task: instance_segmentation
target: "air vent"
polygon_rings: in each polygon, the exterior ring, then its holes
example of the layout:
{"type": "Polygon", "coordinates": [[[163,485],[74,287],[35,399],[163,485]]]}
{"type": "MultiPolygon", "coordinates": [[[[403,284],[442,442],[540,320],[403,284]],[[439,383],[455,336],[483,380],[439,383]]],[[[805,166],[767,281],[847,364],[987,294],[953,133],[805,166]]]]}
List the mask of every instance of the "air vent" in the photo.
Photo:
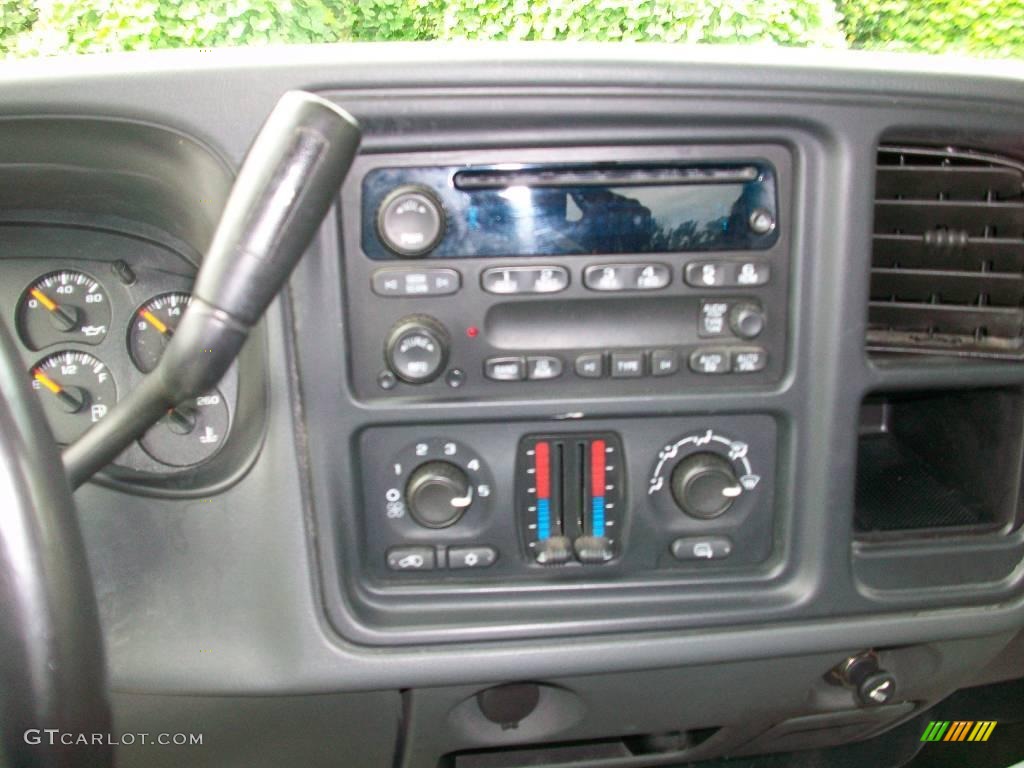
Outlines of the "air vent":
{"type": "Polygon", "coordinates": [[[871,352],[905,352],[1024,359],[1024,164],[1005,158],[962,150],[882,146],[878,155],[871,291],[867,345],[871,352]]]}

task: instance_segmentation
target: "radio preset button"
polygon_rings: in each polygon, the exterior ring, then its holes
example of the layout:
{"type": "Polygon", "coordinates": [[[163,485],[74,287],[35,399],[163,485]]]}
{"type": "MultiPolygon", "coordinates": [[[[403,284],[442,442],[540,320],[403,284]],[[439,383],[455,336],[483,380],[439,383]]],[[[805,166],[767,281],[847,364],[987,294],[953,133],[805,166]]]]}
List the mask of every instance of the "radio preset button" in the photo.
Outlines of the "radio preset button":
{"type": "Polygon", "coordinates": [[[642,352],[624,352],[620,353],[612,353],[611,358],[611,376],[614,378],[625,378],[642,377],[644,374],[644,356],[642,352]]]}
{"type": "Polygon", "coordinates": [[[482,289],[488,293],[509,295],[539,293],[555,293],[565,290],[570,282],[568,272],[564,267],[554,266],[524,267],[511,266],[491,268],[484,271],[481,278],[482,289]]]}
{"type": "Polygon", "coordinates": [[[732,357],[731,359],[732,371],[735,373],[750,373],[762,371],[766,366],[766,353],[764,349],[760,348],[744,348],[742,349],[733,349],[731,353],[732,357]]]}
{"type": "Polygon", "coordinates": [[[762,262],[743,262],[735,265],[735,278],[733,282],[736,286],[760,286],[768,283],[770,278],[770,264],[762,262]]]}
{"type": "Polygon", "coordinates": [[[525,377],[525,360],[521,357],[505,357],[501,358],[491,358],[485,361],[485,376],[489,379],[497,381],[522,381],[525,377]]]}
{"type": "Polygon", "coordinates": [[[684,280],[688,285],[696,287],[722,287],[728,285],[727,265],[723,262],[691,262],[684,268],[684,280]]]}
{"type": "Polygon", "coordinates": [[[441,204],[431,192],[416,186],[404,186],[393,190],[383,201],[378,211],[377,220],[378,233],[385,247],[401,257],[416,257],[424,255],[434,248],[444,234],[445,218],[441,204]]]}
{"type": "Polygon", "coordinates": [[[684,270],[684,280],[689,286],[714,288],[729,287],[755,287],[767,284],[770,279],[770,264],[758,261],[738,262],[716,261],[699,261],[687,264],[684,270]]]}
{"type": "Polygon", "coordinates": [[[601,353],[587,353],[577,356],[575,363],[575,369],[576,375],[582,378],[602,378],[604,375],[604,355],[601,353]]]}
{"type": "Polygon", "coordinates": [[[671,270],[667,265],[657,264],[608,264],[592,265],[585,268],[584,275],[584,284],[588,289],[607,292],[633,290],[657,290],[665,287],[671,282],[671,270]]]}
{"type": "Polygon", "coordinates": [[[676,351],[665,349],[656,349],[651,352],[650,357],[650,363],[651,373],[654,377],[673,375],[678,369],[679,360],[676,351]]]}
{"type": "Polygon", "coordinates": [[[731,364],[729,350],[705,348],[696,350],[689,356],[689,366],[692,371],[702,374],[724,374],[729,372],[731,364]]]}
{"type": "Polygon", "coordinates": [[[527,358],[527,378],[530,380],[548,380],[557,378],[561,376],[563,367],[561,359],[551,356],[536,356],[527,358]]]}
{"type": "Polygon", "coordinates": [[[378,295],[388,297],[435,296],[454,294],[460,289],[461,277],[457,271],[450,269],[402,270],[382,269],[374,272],[372,278],[372,290],[378,295]]]}

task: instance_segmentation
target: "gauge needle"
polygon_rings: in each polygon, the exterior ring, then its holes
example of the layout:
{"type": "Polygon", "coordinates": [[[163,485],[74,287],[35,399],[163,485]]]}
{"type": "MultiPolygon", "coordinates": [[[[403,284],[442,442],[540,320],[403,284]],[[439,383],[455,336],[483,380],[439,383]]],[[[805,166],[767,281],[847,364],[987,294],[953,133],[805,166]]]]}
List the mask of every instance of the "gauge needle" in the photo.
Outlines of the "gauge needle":
{"type": "Polygon", "coordinates": [[[173,335],[173,331],[164,323],[151,312],[147,310],[142,310],[139,314],[163,335],[169,338],[173,335]]]}
{"type": "Polygon", "coordinates": [[[71,330],[77,324],[77,320],[72,314],[68,312],[53,301],[37,288],[32,288],[30,293],[42,306],[52,313],[58,320],[61,330],[71,330]]]}
{"type": "Polygon", "coordinates": [[[33,374],[34,378],[55,395],[69,408],[73,411],[79,410],[84,403],[66,390],[41,371],[36,370],[33,374]]]}

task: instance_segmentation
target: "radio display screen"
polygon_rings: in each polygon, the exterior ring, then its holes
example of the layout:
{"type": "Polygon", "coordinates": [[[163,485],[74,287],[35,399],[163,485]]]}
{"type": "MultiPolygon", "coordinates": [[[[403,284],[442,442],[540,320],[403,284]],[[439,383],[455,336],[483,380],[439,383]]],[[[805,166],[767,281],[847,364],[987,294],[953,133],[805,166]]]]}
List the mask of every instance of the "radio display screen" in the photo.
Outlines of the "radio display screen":
{"type": "Polygon", "coordinates": [[[540,171],[525,173],[481,172],[470,176],[465,170],[442,168],[379,169],[368,174],[364,181],[363,246],[370,258],[395,258],[380,242],[375,213],[384,197],[405,184],[429,191],[443,208],[444,233],[428,257],[437,258],[667,253],[760,249],[772,246],[776,232],[753,234],[749,221],[756,210],[775,216],[774,181],[770,169],[745,166],[732,173],[709,179],[706,171],[698,180],[639,172],[614,174],[587,172],[553,174],[540,171]]]}

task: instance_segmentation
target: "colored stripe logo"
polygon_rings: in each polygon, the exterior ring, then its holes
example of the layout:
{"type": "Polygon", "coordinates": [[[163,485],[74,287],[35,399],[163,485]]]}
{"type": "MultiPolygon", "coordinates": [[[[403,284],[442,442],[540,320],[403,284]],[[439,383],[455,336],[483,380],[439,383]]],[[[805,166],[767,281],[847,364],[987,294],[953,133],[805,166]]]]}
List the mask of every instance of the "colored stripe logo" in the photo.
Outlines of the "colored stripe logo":
{"type": "Polygon", "coordinates": [[[995,728],[997,721],[931,721],[920,738],[922,742],[983,742],[988,740],[995,728]]]}

